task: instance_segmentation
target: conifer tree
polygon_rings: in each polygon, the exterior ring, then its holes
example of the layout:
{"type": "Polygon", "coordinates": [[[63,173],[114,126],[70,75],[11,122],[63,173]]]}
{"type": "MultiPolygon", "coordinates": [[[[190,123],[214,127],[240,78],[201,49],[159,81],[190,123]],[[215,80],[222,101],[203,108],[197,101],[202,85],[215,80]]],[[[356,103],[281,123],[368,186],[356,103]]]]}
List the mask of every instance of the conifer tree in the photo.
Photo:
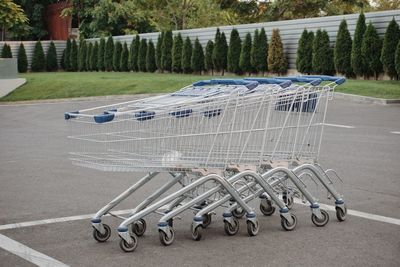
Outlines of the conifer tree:
{"type": "Polygon", "coordinates": [[[129,69],[133,71],[139,71],[138,66],[138,60],[140,41],[140,37],[141,36],[137,35],[136,36],[132,41],[131,46],[130,44],[129,62],[129,69]]]}
{"type": "Polygon", "coordinates": [[[213,74],[213,70],[214,68],[212,60],[212,56],[214,45],[213,41],[211,40],[210,39],[207,43],[206,47],[205,56],[205,70],[209,72],[210,70],[211,72],[212,76],[213,74]]]}
{"type": "Polygon", "coordinates": [[[192,46],[191,40],[188,36],[185,40],[182,55],[182,61],[181,59],[182,65],[182,69],[184,73],[190,73],[192,72],[191,65],[192,46]]]}
{"type": "Polygon", "coordinates": [[[157,68],[156,64],[155,55],[155,48],[153,43],[152,40],[149,40],[149,42],[147,46],[146,59],[146,68],[148,72],[155,72],[157,68]]]}
{"type": "Polygon", "coordinates": [[[183,42],[183,40],[180,33],[177,33],[179,34],[175,36],[174,39],[172,50],[172,71],[175,72],[180,73],[182,70],[181,62],[182,58],[183,42]]]}
{"type": "Polygon", "coordinates": [[[351,66],[351,54],[352,42],[350,34],[348,30],[346,21],[342,19],[337,35],[336,42],[334,50],[334,60],[335,68],[338,73],[346,75],[348,77],[352,76],[353,72],[351,66]]]}
{"type": "Polygon", "coordinates": [[[65,52],[64,61],[64,65],[65,65],[64,69],[68,71],[70,71],[71,67],[70,59],[71,49],[72,43],[71,45],[71,40],[69,39],[67,39],[65,52]]]}
{"type": "Polygon", "coordinates": [[[395,66],[395,53],[397,45],[400,39],[400,31],[399,26],[393,17],[392,21],[389,24],[386,30],[383,42],[383,46],[380,58],[383,65],[384,71],[388,74],[391,79],[398,79],[397,72],[395,66]]]}
{"type": "Polygon", "coordinates": [[[129,71],[128,66],[129,52],[128,47],[126,43],[126,41],[123,46],[122,52],[120,58],[120,68],[119,66],[120,71],[125,72],[129,71]]]}
{"type": "Polygon", "coordinates": [[[86,46],[86,52],[85,67],[86,71],[90,71],[92,70],[90,66],[90,54],[91,54],[93,49],[93,45],[92,43],[88,43],[86,46]]]}
{"type": "Polygon", "coordinates": [[[162,45],[164,37],[164,32],[161,32],[158,37],[157,41],[156,50],[156,63],[157,67],[160,72],[163,72],[163,67],[161,63],[162,55],[162,45]]]}
{"type": "Polygon", "coordinates": [[[72,42],[71,46],[70,61],[70,66],[71,71],[77,71],[78,69],[78,48],[75,38],[72,42]]]}
{"type": "Polygon", "coordinates": [[[144,72],[146,72],[147,71],[146,66],[146,61],[147,45],[147,41],[146,39],[142,39],[139,46],[138,59],[138,67],[139,71],[144,72]]]}
{"type": "Polygon", "coordinates": [[[314,73],[319,74],[327,75],[331,75],[334,73],[333,52],[330,46],[329,36],[325,30],[322,31],[319,29],[316,34],[313,44],[313,51],[312,64],[314,73]]]}
{"type": "Polygon", "coordinates": [[[269,46],[268,55],[268,68],[272,73],[283,74],[287,72],[288,64],[287,60],[284,54],[282,41],[281,40],[279,32],[279,29],[273,29],[271,40],[271,42],[269,46]]]}
{"type": "Polygon", "coordinates": [[[78,66],[78,70],[81,71],[86,71],[86,59],[87,49],[87,45],[84,39],[80,41],[79,50],[78,66]]]}
{"type": "MultiPolygon", "coordinates": [[[[253,59],[254,63],[253,67],[255,68],[257,72],[261,72],[264,76],[264,74],[268,69],[267,58],[268,60],[268,40],[264,28],[261,28],[261,29],[258,35],[257,48],[253,56],[256,59],[253,59]]],[[[254,43],[253,46],[255,45],[254,43]]]]}
{"type": "Polygon", "coordinates": [[[23,73],[27,72],[28,68],[28,64],[26,52],[24,46],[22,42],[19,47],[18,54],[18,71],[19,73],[23,73]]]}
{"type": "Polygon", "coordinates": [[[39,72],[44,71],[46,67],[45,64],[45,55],[40,41],[37,41],[35,45],[33,54],[31,66],[31,70],[34,72],[39,72]]]}
{"type": "Polygon", "coordinates": [[[220,72],[222,69],[222,64],[223,58],[222,60],[223,55],[222,50],[223,49],[221,43],[221,34],[219,28],[217,28],[214,40],[214,45],[212,57],[214,68],[217,72],[220,72]]]}
{"type": "Polygon", "coordinates": [[[172,67],[172,50],[173,42],[172,31],[166,31],[163,40],[162,47],[162,51],[161,62],[163,70],[170,71],[171,71],[172,67]]]}
{"type": "Polygon", "coordinates": [[[354,37],[352,45],[351,60],[351,64],[353,72],[358,76],[363,76],[364,72],[364,68],[365,63],[364,63],[361,51],[362,40],[366,29],[365,18],[365,17],[362,11],[357,21],[354,37]]]}
{"type": "Polygon", "coordinates": [[[249,74],[249,76],[253,69],[251,63],[251,55],[252,41],[250,33],[247,33],[245,37],[245,39],[242,45],[240,57],[240,68],[243,72],[247,72],[249,74]]]}
{"type": "Polygon", "coordinates": [[[400,77],[400,40],[399,42],[396,49],[395,58],[395,64],[397,73],[400,77]]]}
{"type": "Polygon", "coordinates": [[[65,52],[66,49],[64,49],[61,57],[60,64],[61,69],[65,70],[65,54],[66,50],[65,52]]]}
{"type": "Polygon", "coordinates": [[[55,44],[51,41],[47,52],[46,63],[46,70],[49,71],[57,71],[58,69],[57,54],[55,44]]]}
{"type": "Polygon", "coordinates": [[[305,28],[298,42],[298,46],[296,62],[296,66],[297,70],[301,73],[310,74],[312,73],[312,54],[313,42],[314,36],[312,31],[308,32],[305,28]]]}
{"type": "Polygon", "coordinates": [[[253,39],[250,54],[250,63],[252,67],[253,65],[253,69],[252,71],[256,73],[258,72],[256,67],[258,58],[257,51],[258,53],[259,47],[258,43],[259,37],[259,33],[258,29],[256,29],[253,34],[253,39]]]}
{"type": "Polygon", "coordinates": [[[364,75],[367,79],[368,77],[373,76],[377,79],[382,70],[382,64],[380,60],[380,56],[382,49],[382,43],[376,30],[370,21],[368,25],[363,37],[363,40],[361,48],[362,55],[364,59],[365,66],[364,67],[364,75]]]}
{"type": "Polygon", "coordinates": [[[203,49],[198,39],[199,38],[196,38],[193,49],[191,59],[191,67],[194,72],[200,74],[204,69],[204,54],[203,49]]]}
{"type": "Polygon", "coordinates": [[[104,62],[105,70],[108,71],[112,71],[113,67],[113,58],[114,48],[114,44],[112,36],[110,36],[107,40],[105,48],[104,57],[104,62]]]}
{"type": "Polygon", "coordinates": [[[241,70],[239,65],[241,50],[241,40],[239,34],[239,32],[235,28],[231,31],[230,35],[230,39],[228,51],[227,62],[227,67],[228,71],[233,73],[240,74],[241,70]]]}
{"type": "Polygon", "coordinates": [[[113,71],[120,71],[120,62],[122,50],[122,44],[118,41],[117,41],[114,46],[113,59],[113,71]]]}
{"type": "Polygon", "coordinates": [[[225,34],[223,31],[221,34],[220,42],[221,44],[222,57],[221,58],[222,62],[221,63],[222,68],[222,72],[221,75],[223,76],[225,71],[227,68],[227,58],[228,46],[225,34]]]}
{"type": "Polygon", "coordinates": [[[104,59],[105,57],[104,52],[105,54],[105,39],[102,37],[100,40],[98,52],[97,57],[97,69],[100,71],[104,71],[105,69],[104,59]]]}
{"type": "Polygon", "coordinates": [[[95,41],[95,43],[91,52],[90,57],[90,69],[93,71],[98,71],[97,62],[99,50],[99,45],[97,41],[95,41]]]}
{"type": "Polygon", "coordinates": [[[2,52],[1,54],[1,58],[12,58],[12,56],[11,47],[7,44],[5,43],[3,46],[2,52]]]}

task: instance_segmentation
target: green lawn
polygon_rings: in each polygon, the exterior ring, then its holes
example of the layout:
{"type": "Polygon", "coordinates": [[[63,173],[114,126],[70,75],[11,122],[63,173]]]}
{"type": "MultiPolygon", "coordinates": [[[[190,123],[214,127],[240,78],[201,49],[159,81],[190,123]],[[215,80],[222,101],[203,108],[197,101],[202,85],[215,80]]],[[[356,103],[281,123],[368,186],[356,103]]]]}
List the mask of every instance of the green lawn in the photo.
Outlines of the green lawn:
{"type": "MultiPolygon", "coordinates": [[[[136,73],[106,73],[102,72],[96,73],[78,73],[61,72],[57,73],[31,73],[20,76],[27,79],[27,83],[6,96],[0,99],[0,101],[13,101],[62,98],[93,96],[129,94],[156,93],[172,92],[197,80],[213,78],[217,78],[217,76],[182,75],[176,74],[136,73]]],[[[400,98],[400,82],[396,81],[377,81],[349,80],[345,84],[338,87],[337,91],[348,93],[389,99],[400,98]]]]}

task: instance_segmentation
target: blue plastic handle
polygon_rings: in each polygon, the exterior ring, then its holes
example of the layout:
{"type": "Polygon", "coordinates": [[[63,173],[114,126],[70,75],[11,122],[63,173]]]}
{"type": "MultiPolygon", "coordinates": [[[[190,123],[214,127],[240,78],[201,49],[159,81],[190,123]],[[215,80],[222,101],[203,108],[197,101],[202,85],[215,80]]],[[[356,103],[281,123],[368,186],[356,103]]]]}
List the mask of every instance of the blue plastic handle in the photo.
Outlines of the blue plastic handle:
{"type": "Polygon", "coordinates": [[[324,75],[309,75],[305,76],[302,77],[304,77],[320,79],[323,81],[330,81],[334,82],[338,85],[339,85],[343,84],[346,80],[345,77],[340,77],[324,75]]]}
{"type": "Polygon", "coordinates": [[[319,85],[322,81],[321,79],[317,78],[310,78],[307,76],[290,76],[286,77],[277,77],[274,79],[289,80],[293,82],[296,82],[309,83],[315,86],[319,85]]]}
{"type": "Polygon", "coordinates": [[[100,115],[95,115],[94,117],[94,121],[97,123],[103,123],[112,121],[114,119],[115,115],[111,113],[108,113],[104,112],[104,114],[100,115]]]}
{"type": "Polygon", "coordinates": [[[271,78],[244,78],[244,80],[253,81],[255,81],[259,83],[260,84],[277,84],[281,86],[282,88],[286,88],[290,86],[293,83],[289,80],[285,81],[279,79],[271,78]]]}
{"type": "Polygon", "coordinates": [[[242,79],[214,79],[210,80],[203,80],[193,83],[193,86],[197,86],[214,85],[219,85],[217,84],[226,85],[243,85],[247,87],[248,89],[252,89],[258,86],[258,83],[255,81],[249,81],[242,79]]]}

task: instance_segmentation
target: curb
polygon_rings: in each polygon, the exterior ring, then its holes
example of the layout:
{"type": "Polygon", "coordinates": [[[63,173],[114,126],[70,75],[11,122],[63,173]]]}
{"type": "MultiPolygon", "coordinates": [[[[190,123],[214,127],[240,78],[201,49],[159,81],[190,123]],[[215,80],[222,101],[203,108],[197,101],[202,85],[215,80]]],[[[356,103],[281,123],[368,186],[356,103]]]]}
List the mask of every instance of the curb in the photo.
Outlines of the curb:
{"type": "Polygon", "coordinates": [[[347,100],[358,103],[371,104],[385,105],[400,104],[400,99],[385,99],[369,97],[343,93],[337,92],[334,93],[334,98],[347,100]]]}

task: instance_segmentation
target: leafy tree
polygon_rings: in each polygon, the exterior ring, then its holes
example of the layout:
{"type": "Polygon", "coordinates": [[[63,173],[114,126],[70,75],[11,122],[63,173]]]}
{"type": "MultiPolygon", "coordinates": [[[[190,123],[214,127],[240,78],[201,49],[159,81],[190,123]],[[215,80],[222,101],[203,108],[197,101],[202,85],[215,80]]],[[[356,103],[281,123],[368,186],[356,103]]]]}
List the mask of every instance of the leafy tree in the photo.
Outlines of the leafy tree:
{"type": "Polygon", "coordinates": [[[156,48],[156,63],[157,67],[160,72],[163,72],[163,67],[161,63],[162,61],[162,45],[164,37],[164,32],[161,32],[158,37],[156,48]]]}
{"type": "Polygon", "coordinates": [[[252,72],[253,68],[251,64],[251,55],[252,41],[250,33],[247,33],[241,49],[240,60],[240,66],[241,70],[250,74],[252,72]]]}
{"type": "Polygon", "coordinates": [[[177,34],[179,35],[175,35],[172,50],[172,71],[175,72],[180,73],[182,70],[181,62],[182,56],[183,45],[183,41],[182,37],[180,33],[177,34]]]}
{"type": "Polygon", "coordinates": [[[23,43],[21,43],[19,47],[18,54],[18,71],[19,73],[23,73],[27,72],[28,66],[28,62],[26,52],[23,43]]]}
{"type": "Polygon", "coordinates": [[[58,69],[57,55],[56,48],[53,42],[51,41],[47,52],[46,63],[46,70],[49,71],[57,71],[58,69]]]}
{"type": "Polygon", "coordinates": [[[194,47],[192,52],[191,61],[191,67],[194,72],[197,73],[201,74],[201,73],[204,69],[204,54],[203,49],[197,37],[194,43],[194,47]]]}
{"type": "Polygon", "coordinates": [[[380,59],[383,65],[384,71],[388,74],[391,79],[395,78],[398,79],[398,77],[395,66],[395,53],[397,45],[400,39],[400,31],[399,26],[396,22],[394,17],[387,27],[383,42],[383,46],[380,59]]]}
{"type": "Polygon", "coordinates": [[[125,71],[129,71],[128,66],[129,51],[126,42],[125,42],[123,46],[123,47],[120,59],[120,71],[127,72],[125,71]]]}
{"type": "Polygon", "coordinates": [[[112,36],[110,36],[107,40],[105,48],[104,57],[104,62],[105,70],[108,71],[112,71],[113,67],[113,58],[114,48],[114,44],[112,36]]]}
{"type": "Polygon", "coordinates": [[[182,59],[181,61],[182,65],[182,69],[184,73],[190,73],[192,72],[191,65],[192,46],[191,40],[188,36],[185,40],[182,55],[182,59]]]}
{"type": "Polygon", "coordinates": [[[214,44],[212,40],[209,40],[207,43],[206,47],[205,56],[205,61],[204,63],[206,72],[207,71],[211,71],[212,76],[213,74],[213,70],[214,68],[212,60],[212,55],[214,47],[214,44]]]}
{"type": "Polygon", "coordinates": [[[328,33],[324,30],[322,31],[319,29],[316,34],[313,44],[313,53],[312,62],[313,70],[316,74],[333,75],[334,71],[333,52],[331,48],[328,33]]]}
{"type": "Polygon", "coordinates": [[[312,72],[312,52],[314,35],[312,31],[308,32],[305,28],[298,42],[298,46],[296,62],[296,66],[297,70],[301,73],[311,74],[312,72]]]}
{"type": "Polygon", "coordinates": [[[65,52],[64,59],[64,66],[65,64],[64,70],[70,71],[71,69],[71,60],[70,62],[71,54],[71,45],[72,47],[71,40],[69,39],[67,39],[65,52]]]}
{"type": "Polygon", "coordinates": [[[227,68],[227,59],[228,45],[226,39],[225,33],[223,32],[222,31],[220,40],[221,52],[222,52],[221,55],[222,55],[221,59],[222,73],[222,77],[224,74],[224,72],[227,68]]]}
{"type": "Polygon", "coordinates": [[[113,71],[120,71],[120,64],[122,49],[122,45],[118,40],[115,44],[114,48],[113,57],[113,71]]]}
{"type": "Polygon", "coordinates": [[[379,74],[382,70],[382,64],[380,60],[380,53],[382,50],[382,43],[376,30],[370,21],[368,25],[363,37],[363,40],[361,49],[362,55],[364,59],[365,64],[364,69],[364,73],[365,77],[369,78],[373,74],[376,80],[378,78],[379,74]]]}
{"type": "Polygon", "coordinates": [[[72,42],[71,46],[70,61],[70,71],[77,71],[78,69],[78,49],[77,44],[75,38],[72,42]]]}
{"type": "Polygon", "coordinates": [[[97,63],[99,50],[99,45],[97,41],[95,41],[93,48],[91,51],[89,59],[90,61],[90,69],[93,71],[98,71],[98,67],[97,63]]]}
{"type": "Polygon", "coordinates": [[[156,64],[155,55],[155,48],[153,43],[150,39],[147,47],[146,58],[146,68],[148,72],[155,72],[157,68],[156,64]]]}
{"type": "Polygon", "coordinates": [[[3,46],[2,52],[1,54],[1,58],[12,58],[13,56],[12,57],[11,47],[9,45],[5,43],[3,46]]]}
{"type": "Polygon", "coordinates": [[[172,50],[173,42],[172,31],[166,31],[163,40],[162,47],[162,51],[161,62],[163,70],[170,71],[171,71],[172,63],[172,50]]]}
{"type": "Polygon", "coordinates": [[[397,74],[400,76],[400,40],[399,42],[396,49],[395,58],[395,62],[397,74]]]}
{"type": "Polygon", "coordinates": [[[0,28],[5,32],[13,28],[21,27],[25,26],[28,21],[28,19],[20,5],[11,0],[3,0],[1,1],[0,2],[0,28]]]}
{"type": "Polygon", "coordinates": [[[252,47],[251,52],[251,63],[253,67],[256,72],[262,72],[263,75],[268,68],[267,69],[268,47],[268,43],[266,34],[264,28],[261,28],[260,32],[256,29],[254,34],[252,47]]]}
{"type": "Polygon", "coordinates": [[[268,55],[268,68],[272,73],[283,74],[287,72],[288,64],[287,60],[284,54],[282,41],[281,40],[279,32],[279,29],[273,29],[271,40],[271,42],[269,46],[268,55]]]}
{"type": "Polygon", "coordinates": [[[85,41],[86,40],[81,40],[79,47],[79,52],[78,69],[80,71],[85,71],[88,69],[86,69],[87,45],[85,41]]]}
{"type": "Polygon", "coordinates": [[[353,71],[356,75],[361,76],[364,74],[364,66],[365,64],[362,55],[361,50],[362,40],[366,29],[365,18],[364,14],[361,12],[357,21],[354,37],[352,45],[351,60],[351,64],[353,71]]]}
{"type": "Polygon", "coordinates": [[[230,39],[227,60],[227,67],[228,71],[233,73],[240,74],[241,70],[239,64],[241,53],[241,40],[238,32],[235,28],[231,30],[230,39]]]}
{"type": "Polygon", "coordinates": [[[85,65],[85,69],[88,71],[92,71],[90,64],[90,55],[92,52],[93,48],[93,44],[91,43],[90,43],[86,45],[86,54],[85,65]]]}
{"type": "Polygon", "coordinates": [[[337,35],[336,42],[334,50],[334,58],[335,68],[338,73],[344,74],[348,77],[352,76],[353,72],[351,66],[351,54],[352,42],[350,34],[348,30],[346,21],[342,19],[337,35]]]}
{"type": "Polygon", "coordinates": [[[139,46],[138,59],[138,67],[139,71],[145,72],[147,71],[146,64],[147,45],[147,41],[146,39],[142,39],[139,46]]]}
{"type": "Polygon", "coordinates": [[[140,43],[140,36],[138,35],[137,34],[134,40],[133,38],[131,45],[130,44],[129,62],[129,69],[133,71],[138,71],[138,55],[140,43]]]}
{"type": "Polygon", "coordinates": [[[31,66],[31,70],[34,72],[39,72],[44,71],[46,67],[45,64],[46,63],[45,59],[45,55],[40,41],[37,41],[35,45],[34,51],[33,54],[31,66]]]}
{"type": "Polygon", "coordinates": [[[102,36],[102,38],[100,38],[100,42],[97,57],[97,69],[100,71],[104,71],[105,69],[105,61],[104,63],[105,57],[105,40],[102,36]]]}

